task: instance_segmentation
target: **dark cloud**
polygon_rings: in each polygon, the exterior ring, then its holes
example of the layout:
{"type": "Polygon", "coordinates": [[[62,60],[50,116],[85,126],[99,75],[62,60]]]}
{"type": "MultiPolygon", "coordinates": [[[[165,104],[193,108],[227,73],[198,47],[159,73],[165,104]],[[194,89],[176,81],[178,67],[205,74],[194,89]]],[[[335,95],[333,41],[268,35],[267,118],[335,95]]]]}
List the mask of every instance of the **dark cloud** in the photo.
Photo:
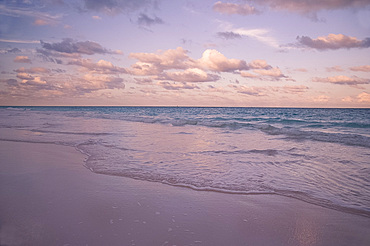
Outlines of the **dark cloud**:
{"type": "Polygon", "coordinates": [[[323,37],[319,37],[315,39],[313,39],[307,36],[301,36],[303,37],[298,36],[297,39],[300,46],[307,47],[319,50],[333,50],[340,49],[363,48],[369,48],[370,46],[370,38],[365,38],[364,40],[360,40],[355,37],[352,37],[341,34],[330,34],[327,36],[323,37]]]}
{"type": "Polygon", "coordinates": [[[13,48],[8,50],[7,49],[7,53],[17,53],[21,52],[21,50],[17,48],[13,48]]]}
{"type": "Polygon", "coordinates": [[[226,39],[239,39],[243,37],[240,34],[232,32],[218,32],[217,35],[218,37],[226,39]]]}
{"type": "Polygon", "coordinates": [[[17,86],[18,85],[18,81],[15,79],[8,79],[4,81],[10,86],[17,86]]]}
{"type": "Polygon", "coordinates": [[[162,19],[156,16],[152,18],[147,15],[143,13],[141,13],[137,21],[138,24],[144,26],[151,26],[157,24],[162,24],[164,23],[162,19]]]}
{"type": "MultiPolygon", "coordinates": [[[[48,50],[42,49],[36,49],[36,53],[37,52],[39,57],[40,57],[46,62],[50,62],[58,64],[63,64],[63,61],[60,59],[54,57],[66,57],[65,54],[48,50]]],[[[76,58],[80,56],[78,55],[77,55],[76,58]]]]}
{"type": "Polygon", "coordinates": [[[186,83],[178,83],[162,82],[157,83],[165,89],[168,90],[174,90],[191,89],[200,89],[197,85],[186,83]]]}
{"type": "Polygon", "coordinates": [[[109,15],[115,15],[124,12],[124,13],[128,13],[147,7],[156,7],[158,1],[154,0],[103,0],[105,1],[99,0],[84,0],[84,5],[83,9],[86,10],[90,10],[100,12],[102,12],[109,15]]]}
{"type": "Polygon", "coordinates": [[[259,97],[262,96],[266,96],[266,93],[267,89],[262,87],[253,87],[243,86],[229,85],[229,87],[234,88],[238,93],[247,95],[251,96],[255,96],[259,97]]]}
{"type": "Polygon", "coordinates": [[[152,83],[153,81],[152,79],[148,78],[141,78],[143,79],[139,78],[134,78],[134,80],[135,80],[137,84],[142,84],[147,85],[152,83]]]}
{"type": "Polygon", "coordinates": [[[41,44],[44,49],[49,50],[56,51],[61,53],[74,54],[84,54],[88,55],[99,54],[115,54],[118,52],[112,51],[111,51],[103,47],[99,44],[91,41],[77,42],[72,39],[68,38],[64,38],[62,42],[56,43],[47,43],[41,40],[41,44]]]}
{"type": "Polygon", "coordinates": [[[313,78],[312,81],[315,82],[329,83],[333,84],[342,85],[348,85],[352,87],[359,88],[364,88],[358,85],[361,85],[370,84],[370,79],[366,78],[360,78],[356,76],[349,77],[344,75],[338,75],[340,76],[328,77],[323,78],[317,77],[313,78]]]}

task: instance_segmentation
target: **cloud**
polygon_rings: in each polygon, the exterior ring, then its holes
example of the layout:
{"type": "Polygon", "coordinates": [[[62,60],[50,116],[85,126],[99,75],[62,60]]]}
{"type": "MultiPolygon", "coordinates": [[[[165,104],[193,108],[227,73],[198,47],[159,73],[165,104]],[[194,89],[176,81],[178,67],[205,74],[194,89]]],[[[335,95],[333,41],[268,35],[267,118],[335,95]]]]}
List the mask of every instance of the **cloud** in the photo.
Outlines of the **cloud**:
{"type": "Polygon", "coordinates": [[[251,72],[241,71],[240,75],[243,77],[250,78],[257,78],[258,76],[258,75],[250,73],[251,72]]]}
{"type": "Polygon", "coordinates": [[[105,1],[99,0],[84,0],[84,10],[87,10],[100,12],[104,13],[108,15],[116,15],[123,12],[128,13],[147,7],[155,7],[157,3],[157,1],[153,0],[103,0],[105,1]]]}
{"type": "Polygon", "coordinates": [[[75,54],[61,53],[54,51],[42,49],[36,49],[36,53],[37,52],[39,57],[40,57],[46,62],[50,62],[58,64],[63,64],[63,60],[57,58],[67,58],[76,59],[80,58],[80,54],[75,54]]]}
{"type": "Polygon", "coordinates": [[[158,75],[163,72],[163,69],[157,66],[157,64],[141,62],[137,62],[130,67],[132,68],[127,69],[128,73],[133,75],[142,76],[147,76],[158,75]]]}
{"type": "Polygon", "coordinates": [[[125,88],[125,85],[122,78],[110,76],[97,76],[90,74],[85,74],[78,84],[76,85],[76,89],[84,93],[88,93],[93,91],[105,89],[111,89],[118,88],[122,89],[125,88]]]}
{"type": "Polygon", "coordinates": [[[313,39],[307,36],[297,37],[298,43],[300,46],[320,50],[334,50],[341,49],[362,48],[366,48],[370,47],[370,38],[365,38],[364,40],[360,40],[355,37],[352,37],[341,34],[329,34],[328,36],[324,37],[319,37],[315,39],[313,39]]]}
{"type": "Polygon", "coordinates": [[[264,60],[256,59],[258,60],[255,60],[249,63],[248,66],[253,69],[270,69],[273,67],[271,66],[264,60]]]}
{"type": "Polygon", "coordinates": [[[294,70],[294,71],[301,72],[307,72],[309,71],[305,68],[297,68],[295,69],[294,70]]]}
{"type": "Polygon", "coordinates": [[[20,68],[16,70],[14,70],[18,73],[28,73],[32,74],[39,73],[44,73],[46,74],[51,72],[51,70],[46,68],[41,67],[37,67],[27,68],[22,67],[20,68]]]}
{"type": "Polygon", "coordinates": [[[93,16],[92,15],[92,19],[97,20],[101,20],[103,19],[99,16],[95,16],[97,15],[93,16]]]}
{"type": "Polygon", "coordinates": [[[54,15],[47,13],[38,11],[39,7],[31,6],[26,6],[22,7],[18,6],[16,7],[9,4],[7,6],[3,5],[0,5],[0,14],[13,17],[20,17],[22,16],[34,18],[35,20],[34,24],[37,25],[42,25],[46,24],[53,25],[57,24],[62,17],[64,16],[59,14],[58,15],[54,15]]]}
{"type": "Polygon", "coordinates": [[[38,86],[42,85],[47,85],[47,82],[40,77],[38,76],[31,76],[30,74],[24,73],[18,73],[17,76],[17,78],[21,79],[21,84],[31,85],[38,86]]]}
{"type": "Polygon", "coordinates": [[[4,79],[6,80],[0,79],[0,82],[4,82],[9,86],[16,86],[18,85],[18,81],[15,79],[4,79]]]}
{"type": "Polygon", "coordinates": [[[350,70],[354,71],[369,72],[370,72],[370,65],[363,65],[365,66],[350,67],[350,70]]]}
{"type": "MultiPolygon", "coordinates": [[[[289,77],[283,74],[279,68],[277,67],[273,67],[275,68],[265,69],[254,69],[253,72],[258,74],[259,75],[258,78],[262,79],[266,79],[271,80],[269,79],[278,80],[280,79],[283,78],[289,79],[289,77]]],[[[242,74],[241,74],[242,76],[244,75],[242,74]]],[[[248,77],[246,76],[245,76],[243,77],[248,77]]]]}
{"type": "Polygon", "coordinates": [[[229,31],[230,32],[218,32],[217,35],[218,37],[226,39],[239,39],[243,37],[239,34],[229,31]]]}
{"type": "Polygon", "coordinates": [[[350,77],[342,75],[337,76],[322,78],[317,77],[312,79],[313,82],[319,82],[336,84],[341,85],[349,85],[356,88],[362,88],[357,85],[366,84],[370,84],[370,79],[365,79],[354,76],[350,77]]]}
{"type": "Polygon", "coordinates": [[[245,36],[253,38],[265,44],[274,48],[280,48],[280,46],[277,41],[273,37],[268,35],[269,34],[269,30],[265,29],[251,29],[239,28],[238,28],[230,30],[234,33],[238,34],[242,36],[245,36]]]}
{"type": "Polygon", "coordinates": [[[341,72],[345,70],[341,67],[339,66],[332,66],[334,67],[330,67],[326,68],[326,71],[329,72],[341,72]]]}
{"type": "Polygon", "coordinates": [[[219,76],[206,73],[205,71],[222,72],[232,72],[238,70],[249,69],[245,61],[236,59],[229,59],[216,50],[210,49],[204,51],[201,58],[196,60],[188,56],[188,51],[183,49],[181,46],[177,48],[164,51],[159,51],[156,53],[131,53],[129,57],[138,59],[139,61],[132,65],[131,68],[127,69],[129,74],[143,76],[155,76],[154,79],[159,80],[185,81],[188,82],[202,82],[215,81],[219,79],[219,76]],[[181,71],[166,71],[175,69],[181,71]]]}
{"type": "Polygon", "coordinates": [[[91,59],[73,59],[66,64],[69,65],[73,65],[80,66],[86,69],[88,72],[100,74],[119,74],[126,73],[126,69],[120,67],[114,66],[111,62],[103,60],[99,60],[97,63],[93,63],[91,59]]]}
{"type": "MultiPolygon", "coordinates": [[[[139,60],[128,68],[126,68],[126,72],[131,75],[138,76],[149,76],[144,81],[134,78],[139,84],[152,84],[152,81],[168,81],[165,83],[157,84],[172,90],[179,89],[185,87],[193,87],[194,83],[206,82],[214,82],[220,80],[221,76],[218,73],[228,73],[239,74],[243,77],[252,78],[256,78],[260,80],[273,80],[277,81],[282,79],[289,80],[293,79],[283,74],[279,67],[273,67],[264,60],[254,60],[249,63],[243,60],[228,58],[217,50],[213,49],[206,49],[203,53],[200,59],[189,58],[188,51],[179,46],[177,49],[160,50],[155,53],[131,53],[130,57],[139,60]],[[189,84],[171,83],[172,82],[193,83],[189,84]]],[[[256,88],[248,89],[244,88],[240,93],[257,95],[262,95],[265,91],[261,89],[257,90],[256,88]]],[[[307,88],[299,87],[287,87],[279,91],[294,93],[298,93],[302,92],[307,88]]]]}
{"type": "Polygon", "coordinates": [[[14,60],[14,62],[21,63],[32,63],[28,56],[16,56],[14,60]]]}
{"type": "Polygon", "coordinates": [[[50,25],[54,25],[56,23],[52,22],[48,22],[47,20],[41,19],[36,19],[33,23],[33,25],[40,26],[50,25]]]}
{"type": "Polygon", "coordinates": [[[207,49],[203,54],[202,56],[197,62],[201,68],[205,68],[211,70],[211,71],[222,72],[232,72],[238,70],[247,70],[248,68],[247,64],[244,60],[234,59],[229,59],[227,58],[222,54],[216,50],[212,49],[207,49]]]}
{"type": "Polygon", "coordinates": [[[315,12],[322,10],[329,10],[349,8],[358,8],[368,6],[370,5],[370,2],[367,0],[298,0],[300,1],[294,0],[254,0],[254,2],[264,5],[266,5],[273,9],[280,10],[286,10],[292,12],[304,13],[315,12]]]}
{"type": "Polygon", "coordinates": [[[75,54],[84,54],[88,55],[99,54],[118,54],[121,52],[117,51],[112,51],[107,49],[103,47],[99,44],[95,42],[89,41],[79,42],[69,38],[65,38],[62,42],[56,43],[47,43],[43,41],[40,41],[43,48],[47,50],[55,51],[60,53],[75,54]]]}
{"type": "Polygon", "coordinates": [[[134,80],[135,80],[137,84],[141,84],[145,85],[152,84],[153,80],[149,78],[134,78],[134,80]]]}
{"type": "Polygon", "coordinates": [[[139,62],[135,63],[132,67],[130,71],[134,74],[141,75],[153,75],[168,69],[183,69],[190,68],[194,62],[187,54],[189,52],[181,47],[179,47],[175,49],[171,49],[164,51],[160,50],[156,53],[131,53],[129,57],[139,60],[139,62]]]}
{"type": "Polygon", "coordinates": [[[6,53],[20,53],[21,51],[21,50],[17,48],[14,48],[6,50],[5,54],[6,53]]]}
{"type": "Polygon", "coordinates": [[[366,92],[363,92],[361,93],[356,96],[348,96],[344,98],[343,97],[341,101],[349,103],[357,102],[364,103],[370,103],[370,94],[366,92]]]}
{"type": "Polygon", "coordinates": [[[313,101],[316,102],[328,102],[330,98],[329,96],[325,95],[320,95],[318,96],[313,98],[313,101]]]}
{"type": "Polygon", "coordinates": [[[131,53],[130,57],[139,60],[126,70],[128,74],[139,76],[151,76],[151,79],[158,80],[168,80],[180,82],[207,82],[216,81],[220,79],[219,75],[212,74],[208,72],[214,72],[219,73],[223,72],[228,73],[237,73],[244,77],[256,78],[264,80],[268,79],[279,80],[283,78],[290,79],[289,77],[284,75],[278,67],[273,67],[264,60],[254,60],[248,64],[246,61],[238,59],[231,59],[214,49],[208,49],[203,52],[202,57],[198,59],[194,59],[188,56],[188,51],[183,49],[181,46],[177,48],[164,51],[161,50],[156,53],[131,53]],[[246,71],[252,69],[253,73],[248,72],[246,71]],[[176,71],[168,71],[170,70],[178,70],[176,71]]]}
{"type": "Polygon", "coordinates": [[[357,97],[357,98],[359,102],[363,102],[370,103],[370,94],[365,92],[360,93],[357,97]]]}
{"type": "Polygon", "coordinates": [[[259,11],[253,7],[247,4],[240,4],[228,3],[224,3],[220,1],[217,1],[213,6],[213,10],[220,13],[225,14],[231,15],[233,14],[244,15],[244,16],[248,15],[257,14],[261,12],[259,11]]]}
{"type": "Polygon", "coordinates": [[[353,102],[353,98],[349,96],[346,97],[341,99],[341,101],[349,103],[349,102],[353,102]]]}
{"type": "Polygon", "coordinates": [[[181,82],[205,82],[216,81],[220,78],[218,75],[214,75],[208,74],[202,70],[198,68],[190,68],[183,71],[175,72],[169,72],[165,73],[163,77],[159,79],[165,80],[169,80],[181,82]]]}
{"type": "Polygon", "coordinates": [[[245,94],[251,96],[258,96],[258,97],[262,96],[266,96],[266,93],[267,89],[262,87],[253,87],[241,86],[229,85],[229,87],[236,89],[237,93],[245,94]]]}
{"type": "Polygon", "coordinates": [[[243,71],[241,71],[240,74],[242,77],[249,78],[257,78],[263,80],[271,80],[271,79],[275,80],[279,80],[283,78],[287,79],[288,80],[292,80],[291,78],[283,74],[279,67],[273,67],[266,62],[265,60],[258,59],[253,61],[247,64],[249,69],[253,69],[252,72],[254,73],[243,71]]]}
{"type": "Polygon", "coordinates": [[[25,73],[18,73],[17,75],[17,79],[18,78],[22,80],[32,80],[35,78],[29,74],[25,73]]]}
{"type": "Polygon", "coordinates": [[[301,94],[305,92],[309,89],[309,87],[302,85],[298,85],[300,86],[286,86],[280,87],[280,90],[286,93],[293,94],[301,94]]]}
{"type": "Polygon", "coordinates": [[[6,39],[0,39],[0,42],[10,43],[14,43],[29,44],[37,44],[41,42],[37,40],[22,40],[6,39]]]}
{"type": "Polygon", "coordinates": [[[156,16],[153,17],[155,18],[152,18],[147,15],[143,13],[141,13],[138,18],[137,22],[139,25],[146,26],[151,26],[155,24],[162,24],[164,23],[162,19],[156,16]]]}
{"type": "Polygon", "coordinates": [[[200,88],[196,85],[187,83],[178,83],[162,82],[158,82],[158,86],[159,85],[162,87],[167,90],[174,90],[191,89],[198,89],[200,88]]]}

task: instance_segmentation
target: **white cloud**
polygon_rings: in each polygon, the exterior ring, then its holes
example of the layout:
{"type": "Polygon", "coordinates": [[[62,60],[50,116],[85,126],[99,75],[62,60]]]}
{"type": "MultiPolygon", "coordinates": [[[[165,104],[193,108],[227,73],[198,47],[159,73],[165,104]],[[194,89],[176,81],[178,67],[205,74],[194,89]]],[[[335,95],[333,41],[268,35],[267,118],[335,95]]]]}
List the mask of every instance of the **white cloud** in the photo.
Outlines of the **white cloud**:
{"type": "Polygon", "coordinates": [[[190,68],[183,71],[173,72],[168,72],[161,78],[159,79],[176,81],[183,82],[204,82],[215,81],[219,79],[219,77],[220,76],[207,74],[206,72],[198,68],[190,68]]]}
{"type": "Polygon", "coordinates": [[[0,39],[0,42],[11,43],[29,44],[37,44],[41,42],[38,40],[22,40],[6,39],[0,39]]]}
{"type": "Polygon", "coordinates": [[[237,70],[244,70],[249,68],[244,60],[234,59],[229,59],[227,58],[222,54],[216,50],[212,49],[207,49],[199,60],[197,60],[199,66],[213,71],[222,72],[229,72],[237,70]]]}
{"type": "Polygon", "coordinates": [[[253,38],[265,44],[274,48],[280,48],[280,47],[276,39],[273,37],[269,35],[270,31],[266,29],[251,29],[239,28],[238,28],[230,30],[234,33],[238,34],[242,36],[245,36],[253,38]]]}

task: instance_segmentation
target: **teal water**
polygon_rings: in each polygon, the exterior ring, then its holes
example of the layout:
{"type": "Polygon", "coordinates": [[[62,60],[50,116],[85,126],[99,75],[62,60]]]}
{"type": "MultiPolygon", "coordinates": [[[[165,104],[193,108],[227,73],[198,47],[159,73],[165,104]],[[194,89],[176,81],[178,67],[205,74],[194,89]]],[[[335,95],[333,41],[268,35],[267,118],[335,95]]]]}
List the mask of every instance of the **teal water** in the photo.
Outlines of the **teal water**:
{"type": "Polygon", "coordinates": [[[243,194],[274,194],[288,196],[333,209],[370,216],[370,109],[309,109],[287,108],[207,108],[185,107],[0,107],[0,140],[52,143],[73,146],[89,156],[84,165],[92,171],[101,174],[113,175],[183,186],[198,190],[207,190],[243,194]]]}

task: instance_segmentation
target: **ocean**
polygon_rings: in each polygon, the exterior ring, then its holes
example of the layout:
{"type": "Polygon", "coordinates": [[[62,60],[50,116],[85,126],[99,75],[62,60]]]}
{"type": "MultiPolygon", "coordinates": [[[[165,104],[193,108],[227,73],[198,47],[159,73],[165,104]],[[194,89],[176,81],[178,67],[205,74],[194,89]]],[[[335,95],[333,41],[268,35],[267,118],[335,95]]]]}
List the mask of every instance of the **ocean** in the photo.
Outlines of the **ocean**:
{"type": "Polygon", "coordinates": [[[183,107],[0,107],[0,140],[43,143],[72,146],[87,156],[84,165],[93,172],[106,175],[113,175],[185,187],[196,190],[252,195],[267,194],[286,196],[324,207],[370,217],[370,109],[319,109],[297,108],[237,108],[183,107]]]}

